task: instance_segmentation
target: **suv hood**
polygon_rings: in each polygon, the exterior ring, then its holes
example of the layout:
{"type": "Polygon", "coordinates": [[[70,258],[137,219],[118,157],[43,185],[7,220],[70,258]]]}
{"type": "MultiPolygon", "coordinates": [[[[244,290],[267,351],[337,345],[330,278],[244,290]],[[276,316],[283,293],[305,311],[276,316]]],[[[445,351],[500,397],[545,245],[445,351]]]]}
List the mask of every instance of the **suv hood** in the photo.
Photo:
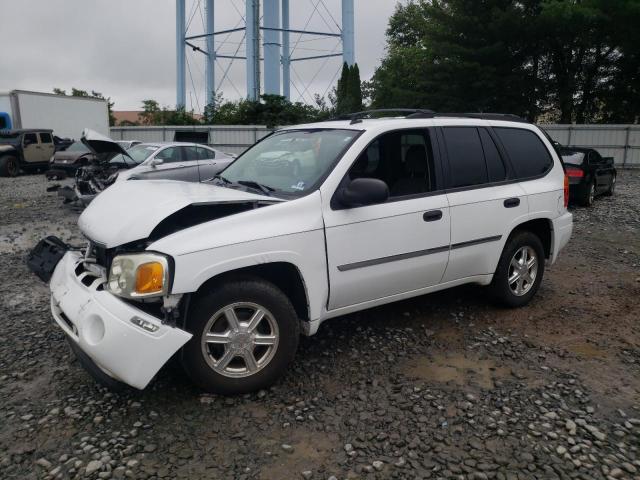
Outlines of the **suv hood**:
{"type": "Polygon", "coordinates": [[[129,156],[124,148],[111,139],[90,129],[85,128],[82,133],[81,141],[86,146],[95,154],[111,153],[114,154],[121,154],[129,156]]]}
{"type": "Polygon", "coordinates": [[[115,183],[95,198],[80,216],[78,224],[83,234],[93,241],[107,248],[111,248],[132,242],[147,239],[158,225],[169,216],[181,210],[185,212],[183,218],[175,219],[175,223],[184,225],[184,229],[191,225],[219,218],[225,214],[216,212],[215,205],[225,205],[257,203],[279,203],[285,200],[212,185],[166,180],[135,180],[115,183]],[[200,207],[199,212],[193,210],[200,207]]]}

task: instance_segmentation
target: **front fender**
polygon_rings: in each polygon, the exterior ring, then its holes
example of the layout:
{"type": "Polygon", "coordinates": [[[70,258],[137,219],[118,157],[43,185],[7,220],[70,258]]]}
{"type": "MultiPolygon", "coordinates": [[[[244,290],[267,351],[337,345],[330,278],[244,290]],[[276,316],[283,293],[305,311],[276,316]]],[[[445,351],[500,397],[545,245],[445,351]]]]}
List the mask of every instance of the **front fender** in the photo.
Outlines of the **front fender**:
{"type": "Polygon", "coordinates": [[[296,267],[302,278],[309,303],[309,312],[310,320],[320,319],[322,307],[328,297],[328,282],[324,235],[321,229],[288,235],[285,240],[282,236],[215,248],[187,254],[174,256],[175,265],[172,292],[174,294],[194,293],[207,281],[219,275],[248,267],[273,263],[288,263],[296,267]]]}

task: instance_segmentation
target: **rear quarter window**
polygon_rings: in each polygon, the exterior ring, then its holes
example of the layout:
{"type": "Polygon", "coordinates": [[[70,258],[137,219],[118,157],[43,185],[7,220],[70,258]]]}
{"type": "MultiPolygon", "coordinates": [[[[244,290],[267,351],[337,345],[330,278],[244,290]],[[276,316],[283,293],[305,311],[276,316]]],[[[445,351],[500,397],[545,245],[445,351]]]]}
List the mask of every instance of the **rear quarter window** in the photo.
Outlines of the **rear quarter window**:
{"type": "Polygon", "coordinates": [[[502,143],[508,155],[515,172],[516,178],[521,179],[538,176],[546,173],[552,166],[553,160],[549,152],[544,144],[537,134],[530,130],[518,128],[506,128],[494,127],[493,129],[502,143]]]}

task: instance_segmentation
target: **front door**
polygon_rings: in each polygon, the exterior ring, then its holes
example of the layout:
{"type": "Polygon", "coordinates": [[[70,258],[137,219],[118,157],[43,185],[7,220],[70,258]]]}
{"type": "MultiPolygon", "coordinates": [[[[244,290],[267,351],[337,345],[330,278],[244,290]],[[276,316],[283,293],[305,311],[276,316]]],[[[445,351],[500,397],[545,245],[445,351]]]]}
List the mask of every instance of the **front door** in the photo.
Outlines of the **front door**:
{"type": "Polygon", "coordinates": [[[344,208],[327,198],[323,207],[326,235],[330,287],[329,310],[367,302],[417,290],[437,284],[441,281],[449,257],[450,223],[449,207],[446,196],[440,189],[441,181],[435,167],[439,159],[435,158],[431,131],[419,129],[395,131],[381,135],[365,149],[354,163],[341,185],[357,178],[376,178],[387,182],[391,196],[386,203],[353,208],[344,208]]]}
{"type": "Polygon", "coordinates": [[[38,141],[37,134],[35,133],[24,133],[22,143],[23,158],[26,163],[36,163],[41,161],[41,147],[38,141]]]}
{"type": "Polygon", "coordinates": [[[148,167],[147,171],[135,176],[145,179],[164,179],[197,182],[199,180],[197,160],[189,160],[188,153],[185,146],[170,146],[156,153],[154,157],[155,160],[161,160],[161,163],[148,167]]]}

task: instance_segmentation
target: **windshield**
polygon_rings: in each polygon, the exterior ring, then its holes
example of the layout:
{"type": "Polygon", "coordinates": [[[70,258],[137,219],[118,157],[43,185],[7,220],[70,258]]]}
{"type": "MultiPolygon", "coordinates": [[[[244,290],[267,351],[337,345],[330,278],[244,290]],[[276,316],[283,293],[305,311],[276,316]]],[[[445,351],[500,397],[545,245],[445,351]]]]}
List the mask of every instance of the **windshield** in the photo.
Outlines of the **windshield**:
{"type": "Polygon", "coordinates": [[[19,144],[19,140],[20,134],[18,133],[4,133],[0,132],[0,143],[5,144],[10,144],[15,145],[19,144]]]}
{"type": "Polygon", "coordinates": [[[130,158],[132,159],[126,158],[121,154],[117,154],[114,158],[110,160],[110,163],[114,163],[123,164],[131,163],[131,159],[137,164],[139,164],[143,162],[156,151],[159,147],[155,145],[138,145],[126,151],[130,158]]]}
{"type": "Polygon", "coordinates": [[[89,152],[89,149],[81,142],[75,142],[69,146],[66,150],[66,151],[71,152],[80,152],[84,153],[89,152]]]}
{"type": "Polygon", "coordinates": [[[585,157],[585,153],[581,152],[574,151],[570,152],[564,151],[562,153],[562,159],[565,164],[578,165],[582,165],[585,157]]]}
{"type": "Polygon", "coordinates": [[[340,155],[358,135],[359,131],[351,130],[328,129],[324,130],[290,130],[274,134],[248,150],[221,173],[225,180],[236,184],[251,183],[258,183],[273,191],[274,195],[282,194],[300,196],[313,189],[319,181],[333,166],[340,155]]]}

